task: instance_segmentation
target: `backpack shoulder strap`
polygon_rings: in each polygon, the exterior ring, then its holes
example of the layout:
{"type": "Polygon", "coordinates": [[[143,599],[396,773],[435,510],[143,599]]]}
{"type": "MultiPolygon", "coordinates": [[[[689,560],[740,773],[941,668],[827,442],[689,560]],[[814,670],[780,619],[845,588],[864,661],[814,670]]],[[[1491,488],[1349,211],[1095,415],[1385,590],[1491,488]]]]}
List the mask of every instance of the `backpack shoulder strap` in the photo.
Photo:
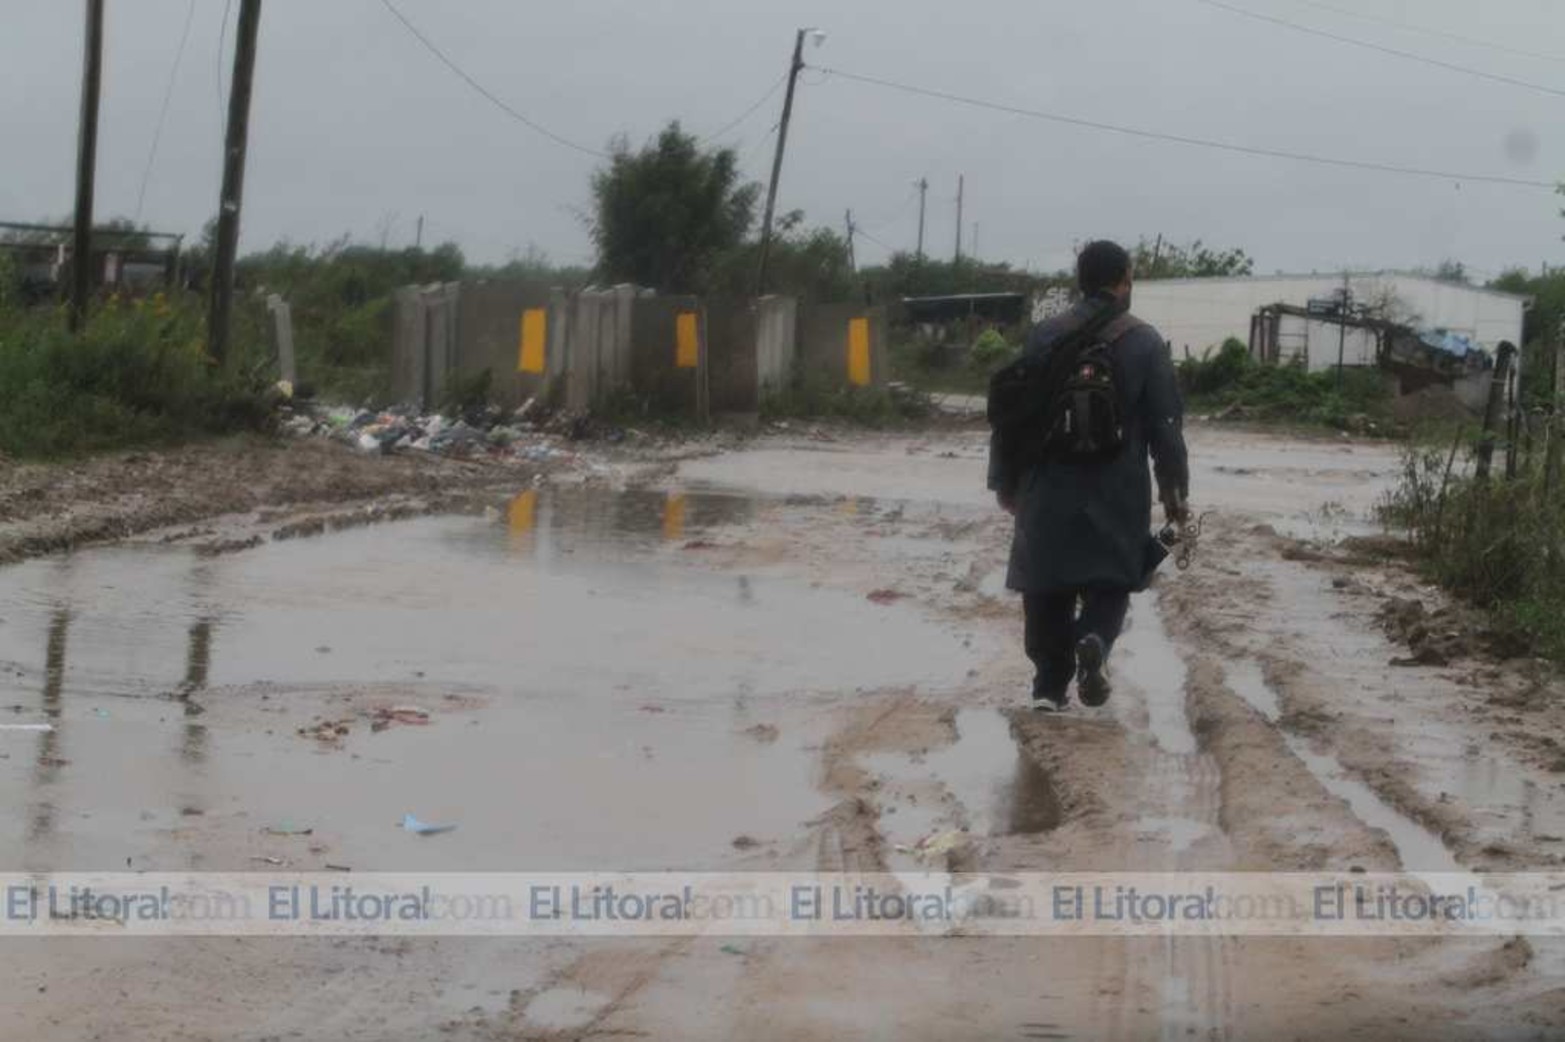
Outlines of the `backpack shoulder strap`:
{"type": "Polygon", "coordinates": [[[1128,312],[1117,317],[1102,329],[1098,338],[1101,342],[1112,345],[1116,343],[1132,332],[1145,326],[1147,324],[1128,312]]]}

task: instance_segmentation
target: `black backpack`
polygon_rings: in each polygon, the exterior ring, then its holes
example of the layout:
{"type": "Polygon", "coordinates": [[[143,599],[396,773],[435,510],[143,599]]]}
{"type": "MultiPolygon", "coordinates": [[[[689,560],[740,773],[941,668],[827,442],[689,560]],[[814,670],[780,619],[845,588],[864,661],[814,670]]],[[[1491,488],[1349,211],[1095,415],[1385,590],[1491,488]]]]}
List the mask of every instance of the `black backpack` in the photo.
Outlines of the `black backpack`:
{"type": "Polygon", "coordinates": [[[1089,462],[1109,459],[1116,455],[1125,442],[1120,400],[1111,354],[1112,344],[1126,331],[1110,328],[1086,341],[1075,351],[1071,366],[1049,404],[1047,426],[1042,445],[1046,457],[1073,462],[1089,462]]]}
{"type": "Polygon", "coordinates": [[[1042,358],[1024,357],[996,372],[990,383],[987,413],[999,450],[1016,470],[1050,459],[1078,462],[1102,461],[1116,455],[1125,441],[1117,381],[1110,356],[1113,343],[1141,324],[1107,302],[1075,330],[1068,333],[1042,358]]]}

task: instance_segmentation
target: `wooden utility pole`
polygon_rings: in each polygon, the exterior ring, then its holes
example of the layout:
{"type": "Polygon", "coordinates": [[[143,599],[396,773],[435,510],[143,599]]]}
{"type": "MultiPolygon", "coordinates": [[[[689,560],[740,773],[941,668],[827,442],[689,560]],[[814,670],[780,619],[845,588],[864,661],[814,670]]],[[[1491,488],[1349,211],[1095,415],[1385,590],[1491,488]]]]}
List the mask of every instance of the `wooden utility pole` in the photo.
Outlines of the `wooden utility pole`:
{"type": "Polygon", "coordinates": [[[956,202],[957,206],[956,223],[956,243],[954,263],[960,263],[962,256],[963,219],[963,213],[965,190],[965,175],[959,175],[959,188],[956,202]]]}
{"type": "Polygon", "coordinates": [[[229,348],[237,250],[239,236],[252,90],[262,0],[241,0],[229,104],[223,178],[217,228],[209,321],[210,350],[215,362],[224,363],[229,348]]]}
{"type": "Polygon", "coordinates": [[[77,180],[73,250],[71,262],[72,284],[68,326],[73,331],[79,331],[85,323],[93,282],[92,241],[96,157],[101,86],[104,12],[104,0],[87,0],[82,90],[79,131],[77,180]]]}
{"type": "MultiPolygon", "coordinates": [[[[789,129],[798,75],[805,65],[802,58],[804,41],[807,34],[819,31],[805,28],[798,30],[789,68],[788,81],[778,135],[763,221],[759,268],[757,278],[757,295],[766,294],[768,268],[772,244],[775,207],[789,129]]],[[[817,42],[823,37],[817,35],[817,42]]]]}
{"type": "Polygon", "coordinates": [[[848,259],[851,272],[856,272],[855,239],[856,226],[853,220],[851,209],[848,209],[845,216],[846,226],[846,236],[848,259]]]}
{"type": "Polygon", "coordinates": [[[422,249],[423,233],[424,229],[425,217],[421,214],[417,220],[415,249],[422,249]]]}
{"type": "Polygon", "coordinates": [[[927,177],[921,179],[916,183],[920,194],[920,200],[918,234],[916,256],[919,261],[923,261],[924,255],[925,223],[926,214],[928,183],[927,177]]]}

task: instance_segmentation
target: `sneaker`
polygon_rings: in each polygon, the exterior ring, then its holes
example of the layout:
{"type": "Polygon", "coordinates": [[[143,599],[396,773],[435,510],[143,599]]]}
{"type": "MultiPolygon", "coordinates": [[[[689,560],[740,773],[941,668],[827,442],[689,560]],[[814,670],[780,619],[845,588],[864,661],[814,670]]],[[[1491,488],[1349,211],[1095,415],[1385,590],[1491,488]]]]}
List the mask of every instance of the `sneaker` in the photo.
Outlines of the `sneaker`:
{"type": "Polygon", "coordinates": [[[1035,693],[1031,705],[1032,710],[1037,713],[1051,715],[1065,712],[1068,708],[1068,701],[1066,696],[1063,692],[1057,696],[1035,693]]]}
{"type": "Polygon", "coordinates": [[[1101,638],[1095,634],[1088,634],[1078,642],[1076,652],[1078,667],[1077,681],[1079,698],[1086,707],[1098,707],[1105,704],[1111,692],[1111,686],[1104,672],[1105,650],[1101,638]]]}

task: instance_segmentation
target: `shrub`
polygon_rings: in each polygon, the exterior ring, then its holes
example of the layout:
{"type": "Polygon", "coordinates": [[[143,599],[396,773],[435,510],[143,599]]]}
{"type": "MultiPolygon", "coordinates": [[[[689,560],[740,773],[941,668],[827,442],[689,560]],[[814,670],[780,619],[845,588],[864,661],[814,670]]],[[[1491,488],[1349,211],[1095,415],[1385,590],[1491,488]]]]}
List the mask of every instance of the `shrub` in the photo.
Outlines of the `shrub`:
{"type": "Polygon", "coordinates": [[[167,301],[161,296],[128,304],[112,301],[95,311],[81,336],[68,334],[59,309],[0,312],[0,450],[20,456],[52,456],[263,426],[269,414],[267,380],[247,367],[255,359],[239,351],[227,367],[216,367],[206,355],[199,301],[167,301]]]}
{"type": "Polygon", "coordinates": [[[1020,350],[1008,341],[998,330],[988,329],[978,339],[969,352],[968,361],[970,368],[988,373],[997,369],[1015,359],[1020,350]]]}
{"type": "Polygon", "coordinates": [[[1244,414],[1257,419],[1299,422],[1345,428],[1355,416],[1383,414],[1390,392],[1379,370],[1354,368],[1344,370],[1340,378],[1334,370],[1310,373],[1299,365],[1264,365],[1253,362],[1244,343],[1230,337],[1213,357],[1181,361],[1177,368],[1182,393],[1202,408],[1238,407],[1244,414]]]}
{"type": "Polygon", "coordinates": [[[1402,478],[1381,509],[1383,522],[1406,531],[1428,576],[1466,601],[1488,610],[1500,629],[1523,636],[1543,653],[1555,658],[1565,657],[1565,522],[1556,494],[1545,489],[1540,466],[1511,481],[1472,477],[1467,461],[1476,446],[1476,439],[1459,435],[1453,446],[1413,445],[1404,450],[1402,478]]]}
{"type": "Polygon", "coordinates": [[[1178,372],[1181,388],[1188,395],[1196,396],[1214,394],[1237,386],[1252,367],[1249,348],[1236,338],[1229,338],[1220,347],[1215,357],[1205,357],[1198,359],[1187,359],[1179,363],[1178,372]]]}

